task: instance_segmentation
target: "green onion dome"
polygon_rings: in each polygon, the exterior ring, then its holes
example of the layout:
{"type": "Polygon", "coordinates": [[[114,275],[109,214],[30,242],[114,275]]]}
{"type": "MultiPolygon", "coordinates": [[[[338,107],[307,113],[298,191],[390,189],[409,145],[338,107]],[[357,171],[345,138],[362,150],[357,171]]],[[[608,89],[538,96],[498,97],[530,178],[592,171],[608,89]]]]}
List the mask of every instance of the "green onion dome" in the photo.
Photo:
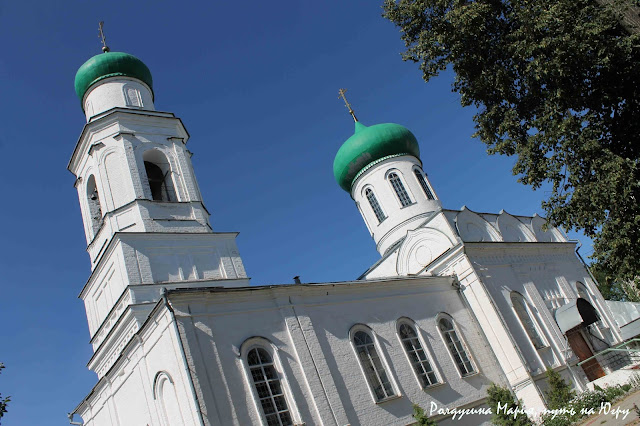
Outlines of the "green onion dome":
{"type": "Polygon", "coordinates": [[[78,70],[75,77],[75,90],[82,103],[84,95],[91,86],[99,81],[110,77],[123,76],[134,78],[146,83],[152,91],[153,96],[152,78],[151,73],[147,66],[140,60],[134,56],[126,53],[118,52],[106,52],[95,56],[86,61],[78,70]]]}
{"type": "Polygon", "coordinates": [[[351,192],[353,182],[367,166],[390,157],[402,155],[411,155],[418,158],[420,154],[418,142],[413,134],[403,126],[391,123],[379,124],[368,127],[356,121],[354,135],[347,139],[337,152],[333,166],[334,176],[340,187],[346,191],[351,192]]]}

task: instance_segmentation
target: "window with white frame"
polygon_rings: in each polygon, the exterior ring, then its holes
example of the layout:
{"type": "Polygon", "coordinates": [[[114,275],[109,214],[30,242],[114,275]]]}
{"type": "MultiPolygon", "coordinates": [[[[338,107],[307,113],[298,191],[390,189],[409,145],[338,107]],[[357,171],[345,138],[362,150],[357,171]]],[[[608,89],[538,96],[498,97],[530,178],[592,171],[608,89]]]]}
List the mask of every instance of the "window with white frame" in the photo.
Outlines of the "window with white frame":
{"type": "Polygon", "coordinates": [[[125,98],[126,105],[136,107],[142,107],[142,98],[138,89],[134,87],[130,84],[126,84],[123,86],[123,90],[125,98]]]}
{"type": "Polygon", "coordinates": [[[274,364],[273,358],[268,351],[261,347],[253,347],[248,351],[246,359],[249,370],[264,417],[268,426],[279,426],[294,425],[291,413],[287,403],[282,383],[274,364]]]}
{"type": "Polygon", "coordinates": [[[536,349],[540,349],[548,346],[542,337],[537,327],[534,319],[527,305],[527,303],[523,296],[519,292],[512,291],[510,297],[515,311],[526,332],[536,349]]]}
{"type": "Polygon", "coordinates": [[[400,178],[397,173],[393,172],[388,175],[388,179],[392,186],[400,202],[402,207],[405,207],[413,203],[412,202],[400,178]]]}
{"type": "Polygon", "coordinates": [[[429,187],[423,174],[418,168],[415,168],[414,171],[415,176],[423,190],[425,194],[429,200],[434,200],[435,198],[430,188],[429,187]]]}
{"type": "Polygon", "coordinates": [[[100,202],[100,198],[96,182],[94,175],[90,175],[87,181],[86,191],[87,195],[88,210],[90,221],[91,228],[93,236],[99,230],[103,223],[103,216],[100,202]]]}
{"type": "Polygon", "coordinates": [[[398,322],[398,334],[406,354],[422,387],[425,388],[433,385],[439,382],[426,351],[423,346],[417,334],[416,329],[412,323],[406,320],[398,322]]]}
{"type": "Polygon", "coordinates": [[[464,344],[459,336],[452,319],[448,316],[442,316],[438,321],[438,326],[442,336],[450,353],[462,377],[476,373],[473,364],[464,344]]]}
{"type": "Polygon", "coordinates": [[[173,202],[177,201],[176,192],[171,176],[171,167],[169,161],[165,155],[156,149],[150,149],[143,153],[143,160],[148,182],[150,192],[154,201],[162,201],[173,202]]]}
{"type": "Polygon", "coordinates": [[[376,197],[371,188],[367,188],[365,191],[365,195],[377,219],[380,224],[386,217],[379,204],[376,197]]]}
{"type": "Polygon", "coordinates": [[[366,379],[375,396],[376,400],[379,401],[395,396],[394,390],[382,361],[379,355],[372,337],[367,331],[359,330],[353,334],[353,343],[363,371],[366,379]]]}

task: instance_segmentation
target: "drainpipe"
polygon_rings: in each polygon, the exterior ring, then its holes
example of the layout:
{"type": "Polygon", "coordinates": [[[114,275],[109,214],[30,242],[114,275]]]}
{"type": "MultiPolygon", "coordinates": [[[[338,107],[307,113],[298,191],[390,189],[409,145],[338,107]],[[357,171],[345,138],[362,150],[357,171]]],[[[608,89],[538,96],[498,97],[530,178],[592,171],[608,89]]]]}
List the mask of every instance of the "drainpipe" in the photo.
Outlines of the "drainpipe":
{"type": "MultiPolygon", "coordinates": [[[[307,350],[311,359],[313,366],[320,383],[323,392],[329,406],[330,411],[333,418],[337,425],[341,424],[340,423],[337,417],[334,409],[331,404],[329,397],[317,365],[310,347],[306,337],[302,326],[299,318],[290,297],[289,298],[289,304],[291,308],[295,318],[307,350]]],[[[299,277],[293,277],[298,279],[299,282],[299,277]]]]}
{"type": "Polygon", "coordinates": [[[69,421],[69,423],[72,425],[77,426],[81,426],[85,425],[83,423],[75,422],[74,423],[73,418],[75,414],[76,413],[69,413],[67,414],[69,421]]]}
{"type": "Polygon", "coordinates": [[[589,266],[588,266],[579,252],[579,250],[582,246],[582,242],[579,240],[573,240],[577,242],[577,245],[575,251],[576,254],[587,271],[590,277],[594,283],[598,282],[594,277],[591,272],[589,266]]]}
{"type": "Polygon", "coordinates": [[[582,244],[580,240],[577,240],[577,246],[575,250],[575,252],[579,258],[583,265],[587,271],[590,277],[594,283],[598,283],[598,282],[592,274],[589,266],[588,266],[579,252],[580,247],[581,249],[582,244]]]}
{"type": "MultiPolygon", "coordinates": [[[[506,373],[500,364],[498,359],[493,349],[490,344],[485,332],[481,326],[477,316],[471,307],[463,291],[462,285],[460,283],[456,274],[452,275],[454,280],[451,285],[456,288],[458,294],[466,308],[473,318],[475,322],[477,328],[483,336],[484,340],[489,347],[494,362],[498,369],[502,371],[505,377],[506,384],[513,394],[515,395],[515,390],[509,381],[506,377],[506,373]]],[[[515,350],[519,353],[518,349],[515,350]]]]}
{"type": "MultiPolygon", "coordinates": [[[[602,316],[606,316],[610,326],[614,326],[616,327],[611,327],[614,338],[617,338],[619,343],[623,341],[622,336],[620,331],[619,333],[619,327],[615,320],[611,318],[607,315],[606,309],[608,309],[605,301],[605,306],[602,307],[604,311],[602,316]]],[[[593,283],[596,284],[596,289],[598,282],[595,278],[591,272],[590,267],[586,263],[580,254],[579,251],[582,245],[581,241],[577,239],[577,246],[575,250],[576,255],[578,256],[583,265],[587,271],[593,283]]]]}
{"type": "Polygon", "coordinates": [[[189,380],[190,388],[193,396],[195,400],[198,412],[200,423],[203,426],[205,425],[204,421],[201,407],[195,387],[192,375],[187,360],[183,342],[178,328],[174,310],[168,302],[167,295],[167,290],[164,286],[161,290],[161,296],[164,304],[170,313],[172,319],[172,323],[174,326],[174,330],[176,334],[180,344],[180,350],[182,358],[189,380]]]}

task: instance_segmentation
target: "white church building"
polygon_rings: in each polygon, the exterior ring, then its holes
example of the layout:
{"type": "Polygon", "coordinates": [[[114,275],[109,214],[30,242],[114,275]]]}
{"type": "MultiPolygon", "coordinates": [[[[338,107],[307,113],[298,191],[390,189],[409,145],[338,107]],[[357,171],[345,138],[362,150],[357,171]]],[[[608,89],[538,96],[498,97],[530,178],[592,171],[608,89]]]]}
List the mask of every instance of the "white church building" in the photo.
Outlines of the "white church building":
{"type": "MultiPolygon", "coordinates": [[[[74,84],[87,119],[67,168],[75,175],[92,273],[79,295],[85,305],[93,354],[87,366],[98,375],[97,384],[69,415],[71,424],[136,426],[225,425],[412,425],[413,404],[444,409],[486,407],[487,388],[492,382],[509,387],[527,408],[545,408],[545,369],[554,368],[578,389],[609,372],[594,359],[586,369],[575,364],[624,339],[619,327],[572,243],[558,228],[545,229],[543,217],[444,209],[422,166],[417,139],[408,129],[394,123],[366,126],[355,119],[355,131],[337,152],[333,170],[338,184],[352,197],[382,257],[355,281],[267,286],[250,285],[235,240],[237,233],[213,231],[187,147],[189,135],[181,120],[169,112],[155,111],[151,71],[135,56],[106,50],[80,66],[74,84]]],[[[449,414],[432,414],[443,424],[474,425],[489,421],[489,416],[469,416],[454,422],[449,414]]]]}

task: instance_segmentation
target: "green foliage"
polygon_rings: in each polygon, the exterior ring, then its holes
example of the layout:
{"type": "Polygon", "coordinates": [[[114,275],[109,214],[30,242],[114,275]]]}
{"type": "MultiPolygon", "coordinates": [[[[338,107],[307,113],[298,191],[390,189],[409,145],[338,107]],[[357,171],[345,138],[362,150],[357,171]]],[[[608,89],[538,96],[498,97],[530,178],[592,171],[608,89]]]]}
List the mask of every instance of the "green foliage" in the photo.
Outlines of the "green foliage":
{"type": "Polygon", "coordinates": [[[549,389],[546,393],[547,401],[549,409],[557,409],[565,406],[575,397],[575,393],[567,383],[563,379],[560,374],[551,368],[547,368],[546,374],[549,384],[549,389]]]}
{"type": "Polygon", "coordinates": [[[598,413],[602,403],[608,402],[612,403],[627,393],[632,389],[632,385],[616,385],[602,389],[597,386],[591,391],[586,391],[575,397],[558,409],[558,413],[548,413],[542,416],[541,421],[546,426],[568,426],[575,423],[582,418],[598,413]]]}
{"type": "Polygon", "coordinates": [[[514,419],[514,414],[509,414],[509,410],[523,409],[520,402],[515,399],[509,389],[497,385],[494,383],[488,388],[488,399],[487,403],[493,412],[493,415],[491,420],[493,424],[503,426],[518,426],[533,425],[525,413],[517,414],[514,419]]]}
{"type": "Polygon", "coordinates": [[[640,289],[638,285],[640,278],[636,276],[636,278],[632,280],[620,280],[602,268],[598,263],[594,263],[590,267],[591,272],[598,283],[598,288],[606,300],[636,302],[640,302],[640,289]]]}
{"type": "MultiPolygon", "coordinates": [[[[10,403],[10,397],[2,397],[1,392],[0,394],[0,419],[2,418],[7,411],[7,405],[9,401],[10,403]]],[[[5,367],[3,363],[0,363],[0,374],[5,367]]]]}
{"type": "Polygon", "coordinates": [[[621,385],[611,386],[602,390],[605,394],[605,399],[610,402],[629,392],[631,386],[627,384],[621,385]]]}
{"type": "Polygon", "coordinates": [[[475,136],[487,145],[488,153],[517,156],[513,170],[522,183],[537,188],[547,181],[553,189],[543,204],[551,224],[569,229],[581,229],[594,240],[594,256],[602,269],[618,280],[631,280],[640,274],[640,180],[640,33],[628,34],[619,23],[627,6],[636,6],[631,0],[384,0],[384,16],[399,26],[406,48],[402,59],[418,63],[426,82],[450,66],[456,74],[452,89],[460,94],[462,105],[477,107],[475,136]]]}
{"type": "Polygon", "coordinates": [[[413,417],[417,420],[417,424],[421,426],[435,426],[437,423],[433,420],[428,418],[424,411],[419,405],[415,404],[413,404],[413,411],[414,409],[413,417]]]}

